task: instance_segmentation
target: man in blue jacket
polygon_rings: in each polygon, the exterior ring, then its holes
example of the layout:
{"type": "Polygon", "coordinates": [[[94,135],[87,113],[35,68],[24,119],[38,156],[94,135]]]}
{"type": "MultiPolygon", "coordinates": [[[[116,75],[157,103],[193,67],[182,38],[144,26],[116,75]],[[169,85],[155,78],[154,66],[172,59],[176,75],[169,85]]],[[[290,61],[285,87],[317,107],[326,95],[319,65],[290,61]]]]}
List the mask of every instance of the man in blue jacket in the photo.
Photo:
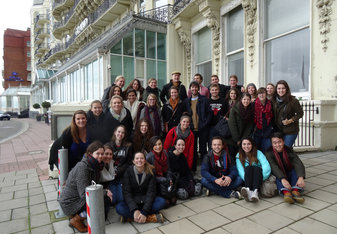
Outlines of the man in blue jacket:
{"type": "Polygon", "coordinates": [[[238,175],[238,173],[235,164],[231,162],[231,158],[229,154],[228,149],[221,137],[216,136],[213,137],[211,146],[212,148],[207,155],[204,156],[203,162],[201,166],[201,173],[202,177],[201,182],[203,186],[207,188],[207,196],[212,192],[226,198],[233,197],[241,200],[241,194],[237,191],[233,190],[241,185],[243,181],[238,175]]]}
{"type": "Polygon", "coordinates": [[[209,124],[213,114],[209,104],[208,99],[204,96],[199,94],[200,87],[198,82],[192,81],[190,84],[189,88],[191,91],[191,97],[185,99],[185,103],[186,109],[192,120],[191,126],[194,136],[194,156],[192,168],[192,171],[196,171],[198,155],[197,148],[198,138],[199,140],[199,152],[201,156],[205,155],[207,152],[207,146],[209,130],[209,124]]]}

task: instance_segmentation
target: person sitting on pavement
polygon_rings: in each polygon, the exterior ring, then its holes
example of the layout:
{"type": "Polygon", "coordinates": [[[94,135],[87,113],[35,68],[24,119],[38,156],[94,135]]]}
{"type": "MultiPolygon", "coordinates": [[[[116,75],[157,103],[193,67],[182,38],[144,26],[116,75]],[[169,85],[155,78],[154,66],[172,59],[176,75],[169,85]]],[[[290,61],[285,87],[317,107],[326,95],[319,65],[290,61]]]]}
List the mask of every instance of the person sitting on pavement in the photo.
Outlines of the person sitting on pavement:
{"type": "Polygon", "coordinates": [[[241,185],[243,181],[238,175],[237,169],[235,165],[231,160],[227,147],[222,138],[218,136],[213,136],[211,143],[211,149],[208,154],[205,155],[201,166],[201,173],[202,177],[201,182],[203,186],[207,188],[206,195],[210,195],[211,192],[226,198],[232,197],[234,198],[241,199],[241,193],[234,190],[241,185]]]}
{"type": "Polygon", "coordinates": [[[143,153],[137,152],[134,156],[133,165],[128,168],[124,175],[123,182],[123,191],[124,201],[119,202],[116,206],[116,210],[119,215],[121,215],[121,222],[132,221],[139,223],[152,222],[164,222],[163,215],[158,212],[165,207],[165,199],[156,195],[156,180],[152,170],[154,167],[147,162],[143,153]]]}
{"type": "MultiPolygon", "coordinates": [[[[88,146],[88,147],[84,157],[82,159],[70,172],[65,184],[65,186],[60,196],[59,202],[62,209],[65,214],[70,217],[69,226],[76,228],[80,232],[87,232],[88,230],[87,226],[82,222],[87,218],[86,207],[86,198],[85,191],[86,187],[91,185],[92,181],[99,182],[100,172],[104,165],[103,161],[103,157],[104,151],[103,144],[98,141],[95,141],[88,146]]],[[[110,190],[105,190],[104,201],[104,206],[106,211],[109,206],[112,199],[112,194],[110,190]]],[[[104,216],[107,217],[107,212],[104,216]]]]}
{"type": "Polygon", "coordinates": [[[266,153],[266,157],[270,164],[272,173],[276,178],[276,182],[277,188],[280,194],[284,196],[284,201],[288,203],[294,203],[294,201],[300,203],[304,203],[304,199],[301,195],[305,186],[304,177],[305,179],[305,168],[302,162],[296,153],[290,148],[285,145],[282,133],[278,132],[272,134],[271,138],[272,144],[272,149],[266,153]]]}
{"type": "Polygon", "coordinates": [[[247,201],[254,202],[258,202],[259,200],[258,191],[263,181],[269,178],[271,170],[270,166],[266,158],[262,152],[257,149],[254,142],[252,138],[248,137],[244,137],[241,142],[239,152],[236,157],[236,164],[239,175],[244,182],[245,186],[246,187],[242,187],[241,192],[242,197],[247,201]]]}

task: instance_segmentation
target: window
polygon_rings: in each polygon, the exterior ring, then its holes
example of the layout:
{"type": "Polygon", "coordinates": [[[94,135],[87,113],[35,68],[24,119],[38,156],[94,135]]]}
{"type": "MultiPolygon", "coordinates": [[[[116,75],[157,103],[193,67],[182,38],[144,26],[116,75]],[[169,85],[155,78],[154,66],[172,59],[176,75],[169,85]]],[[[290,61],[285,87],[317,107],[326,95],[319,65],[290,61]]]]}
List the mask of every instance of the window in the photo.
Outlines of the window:
{"type": "Polygon", "coordinates": [[[29,71],[27,74],[27,81],[31,81],[31,73],[29,71]]]}
{"type": "Polygon", "coordinates": [[[31,61],[27,62],[27,70],[30,71],[31,69],[31,62],[29,62],[31,61]]]}
{"type": "MultiPolygon", "coordinates": [[[[211,77],[212,73],[212,36],[211,31],[209,28],[205,27],[194,34],[194,55],[196,63],[195,64],[195,73],[200,73],[203,77],[208,78],[206,77],[211,77]]],[[[204,79],[204,85],[207,86],[210,84],[210,79],[204,79]]]]}
{"type": "Polygon", "coordinates": [[[31,52],[29,51],[27,51],[27,57],[31,57],[31,52]]]}
{"type": "Polygon", "coordinates": [[[225,77],[229,78],[228,77],[235,74],[238,78],[238,83],[243,85],[244,81],[244,13],[242,8],[238,7],[230,12],[224,17],[225,33],[225,54],[226,56],[225,77]]]}
{"type": "Polygon", "coordinates": [[[30,41],[27,41],[26,44],[27,47],[30,47],[31,46],[30,41]]]}
{"type": "Polygon", "coordinates": [[[265,77],[266,83],[269,82],[275,83],[281,79],[286,80],[291,88],[292,92],[308,92],[309,88],[310,47],[310,30],[309,26],[310,16],[310,1],[272,0],[266,0],[264,6],[264,42],[265,64],[265,77]]]}

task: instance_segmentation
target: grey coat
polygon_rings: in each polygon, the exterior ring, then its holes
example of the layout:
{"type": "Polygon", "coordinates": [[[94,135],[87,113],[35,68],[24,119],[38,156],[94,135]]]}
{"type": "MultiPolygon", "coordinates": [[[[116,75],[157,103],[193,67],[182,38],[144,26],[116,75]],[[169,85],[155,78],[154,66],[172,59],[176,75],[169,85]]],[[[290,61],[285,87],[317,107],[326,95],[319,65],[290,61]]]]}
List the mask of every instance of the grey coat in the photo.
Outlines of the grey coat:
{"type": "Polygon", "coordinates": [[[65,214],[68,216],[74,215],[84,208],[86,204],[85,189],[87,186],[91,185],[91,181],[94,180],[98,184],[99,175],[100,171],[95,171],[90,165],[88,161],[87,157],[84,157],[70,172],[65,185],[64,189],[61,194],[60,199],[60,205],[65,214]]]}

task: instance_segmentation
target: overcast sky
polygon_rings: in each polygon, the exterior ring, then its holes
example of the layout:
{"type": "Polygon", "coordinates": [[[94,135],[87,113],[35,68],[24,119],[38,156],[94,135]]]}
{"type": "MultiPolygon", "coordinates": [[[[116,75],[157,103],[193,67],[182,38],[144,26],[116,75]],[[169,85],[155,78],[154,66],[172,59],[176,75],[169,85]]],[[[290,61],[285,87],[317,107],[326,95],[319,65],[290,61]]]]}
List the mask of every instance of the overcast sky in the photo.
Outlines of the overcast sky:
{"type": "Polygon", "coordinates": [[[0,42],[0,67],[1,71],[0,80],[1,81],[0,86],[0,95],[3,91],[2,82],[3,81],[2,72],[3,68],[4,70],[3,63],[3,37],[4,31],[8,28],[23,30],[27,30],[28,27],[30,27],[30,10],[33,4],[33,0],[11,0],[7,1],[0,1],[0,31],[1,35],[0,42]]]}

